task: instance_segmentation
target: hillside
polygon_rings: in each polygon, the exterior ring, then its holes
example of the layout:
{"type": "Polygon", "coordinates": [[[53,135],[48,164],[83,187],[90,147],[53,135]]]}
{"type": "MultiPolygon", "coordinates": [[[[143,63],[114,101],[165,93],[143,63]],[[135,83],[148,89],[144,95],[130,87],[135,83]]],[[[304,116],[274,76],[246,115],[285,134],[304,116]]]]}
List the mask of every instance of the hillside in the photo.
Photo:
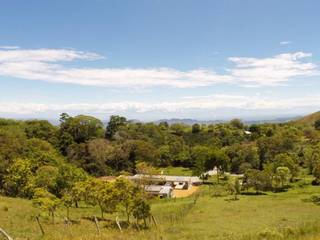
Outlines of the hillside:
{"type": "Polygon", "coordinates": [[[294,123],[308,125],[313,125],[315,121],[320,119],[320,111],[313,113],[309,115],[303,117],[295,121],[294,122],[294,123]]]}

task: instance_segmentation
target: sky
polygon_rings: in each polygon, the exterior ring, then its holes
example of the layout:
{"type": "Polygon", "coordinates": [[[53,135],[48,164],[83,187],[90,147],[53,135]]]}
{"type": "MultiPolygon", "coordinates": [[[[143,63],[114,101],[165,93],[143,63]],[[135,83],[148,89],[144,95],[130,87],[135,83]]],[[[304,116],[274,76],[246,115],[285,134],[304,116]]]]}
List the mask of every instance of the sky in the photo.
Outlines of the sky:
{"type": "Polygon", "coordinates": [[[13,0],[0,2],[0,117],[57,119],[62,111],[72,115],[83,114],[92,115],[106,121],[110,115],[116,114],[144,121],[174,118],[189,118],[203,120],[220,120],[238,118],[251,120],[303,115],[320,110],[320,48],[319,16],[320,1],[316,0],[225,0],[221,1],[201,0],[59,0],[52,1],[34,0],[24,1],[13,0]]]}

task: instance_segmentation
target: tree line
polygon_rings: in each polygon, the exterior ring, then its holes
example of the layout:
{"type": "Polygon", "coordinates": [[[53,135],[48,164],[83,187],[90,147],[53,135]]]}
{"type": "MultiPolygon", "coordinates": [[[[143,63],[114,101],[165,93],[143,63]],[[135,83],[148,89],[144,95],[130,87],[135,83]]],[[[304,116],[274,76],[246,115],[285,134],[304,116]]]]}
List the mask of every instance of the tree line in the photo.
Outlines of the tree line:
{"type": "Polygon", "coordinates": [[[180,166],[187,167],[193,170],[193,174],[205,178],[205,171],[217,167],[219,175],[227,171],[233,173],[244,174],[244,185],[258,189],[275,189],[285,185],[285,181],[294,181],[302,170],[314,175],[314,184],[320,184],[320,140],[319,121],[315,122],[313,126],[299,125],[292,122],[279,124],[255,124],[247,125],[236,119],[229,122],[216,124],[195,124],[191,126],[180,123],[170,124],[163,122],[158,124],[130,121],[121,116],[111,116],[106,126],[97,118],[84,115],[73,116],[63,113],[60,117],[60,122],[57,127],[44,120],[33,120],[21,121],[6,119],[0,119],[0,188],[2,193],[9,196],[16,196],[30,198],[47,192],[60,199],[74,188],[77,183],[86,181],[89,176],[97,177],[107,175],[115,176],[133,174],[137,173],[137,166],[142,163],[155,167],[180,166]]]}

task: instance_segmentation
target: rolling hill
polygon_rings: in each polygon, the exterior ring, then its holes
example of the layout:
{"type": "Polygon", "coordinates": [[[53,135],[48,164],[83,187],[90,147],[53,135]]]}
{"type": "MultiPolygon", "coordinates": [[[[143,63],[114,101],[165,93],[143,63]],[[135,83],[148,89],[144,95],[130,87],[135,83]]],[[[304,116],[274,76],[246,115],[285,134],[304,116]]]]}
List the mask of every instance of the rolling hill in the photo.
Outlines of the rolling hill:
{"type": "Polygon", "coordinates": [[[294,123],[299,124],[309,125],[313,125],[315,121],[319,120],[320,118],[320,111],[313,113],[309,115],[303,117],[295,121],[294,122],[294,123]]]}

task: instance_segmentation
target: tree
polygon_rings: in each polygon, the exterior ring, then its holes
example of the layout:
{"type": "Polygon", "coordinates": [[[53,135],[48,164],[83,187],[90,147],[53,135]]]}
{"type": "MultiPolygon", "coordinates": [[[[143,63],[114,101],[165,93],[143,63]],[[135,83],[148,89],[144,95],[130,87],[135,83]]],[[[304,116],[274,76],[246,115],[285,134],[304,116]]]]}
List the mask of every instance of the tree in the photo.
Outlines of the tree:
{"type": "Polygon", "coordinates": [[[250,169],[245,173],[244,180],[244,185],[248,190],[251,186],[252,187],[256,190],[257,194],[259,191],[266,190],[272,187],[272,184],[271,179],[269,175],[266,171],[262,171],[254,169],[250,169]]]}
{"type": "Polygon", "coordinates": [[[230,179],[230,180],[228,184],[228,189],[231,195],[234,195],[234,200],[238,200],[238,196],[241,192],[241,188],[240,183],[238,178],[237,177],[235,178],[230,179]]]}
{"type": "Polygon", "coordinates": [[[315,121],[314,126],[316,130],[320,130],[320,119],[319,119],[315,121]]]}
{"type": "Polygon", "coordinates": [[[61,201],[66,208],[67,212],[67,219],[70,220],[70,208],[74,203],[74,198],[72,192],[65,191],[61,199],[61,201]]]}
{"type": "Polygon", "coordinates": [[[286,167],[290,170],[291,176],[291,178],[296,177],[298,176],[299,170],[299,166],[296,159],[291,155],[287,153],[281,153],[277,155],[276,155],[272,163],[273,163],[274,167],[274,171],[276,172],[276,169],[279,167],[286,167]]]}
{"type": "Polygon", "coordinates": [[[210,159],[210,149],[207,147],[198,145],[198,146],[193,147],[191,150],[191,156],[193,164],[193,174],[200,177],[200,178],[204,179],[204,174],[207,169],[208,164],[207,164],[210,159]]]}
{"type": "Polygon", "coordinates": [[[200,125],[196,123],[197,124],[193,124],[192,127],[192,132],[193,134],[198,133],[202,130],[201,129],[200,125]]]}
{"type": "Polygon", "coordinates": [[[127,180],[123,178],[117,178],[115,182],[113,183],[114,195],[115,199],[117,199],[118,206],[123,209],[127,217],[127,222],[129,225],[130,221],[130,217],[135,207],[136,199],[139,199],[144,193],[142,189],[138,186],[133,185],[132,183],[127,180]]]}
{"type": "Polygon", "coordinates": [[[61,202],[57,197],[49,192],[45,189],[41,188],[36,188],[34,192],[33,200],[33,204],[36,208],[37,207],[43,211],[47,211],[48,212],[52,219],[52,222],[54,225],[55,221],[55,213],[57,209],[61,202]]]}
{"type": "Polygon", "coordinates": [[[46,120],[27,120],[29,121],[25,121],[25,128],[26,136],[29,138],[37,138],[48,141],[49,142],[53,144],[57,144],[57,137],[56,139],[58,129],[46,120]]]}
{"type": "Polygon", "coordinates": [[[220,175],[224,172],[228,170],[230,160],[228,156],[223,150],[214,148],[210,150],[210,156],[206,163],[206,170],[209,170],[214,168],[215,167],[216,167],[217,173],[217,180],[219,184],[220,175]]]}
{"type": "Polygon", "coordinates": [[[232,126],[238,129],[243,129],[244,128],[244,124],[242,123],[240,119],[234,119],[230,121],[231,126],[232,126]]]}
{"type": "Polygon", "coordinates": [[[24,130],[20,126],[20,125],[14,121],[12,124],[11,121],[7,121],[1,120],[0,131],[0,188],[3,187],[3,179],[6,175],[6,171],[12,163],[13,159],[21,158],[25,150],[26,146],[26,138],[24,130]]]}
{"type": "Polygon", "coordinates": [[[118,131],[120,127],[125,125],[127,122],[126,118],[121,116],[116,115],[112,115],[110,118],[110,119],[106,128],[105,137],[108,139],[112,139],[117,131],[118,131]]]}
{"type": "Polygon", "coordinates": [[[59,139],[59,143],[61,151],[65,154],[69,146],[74,143],[82,143],[94,138],[103,137],[103,123],[99,119],[89,116],[84,115],[80,115],[73,117],[68,116],[70,115],[65,114],[61,114],[60,120],[59,139]]]}
{"type": "Polygon", "coordinates": [[[143,220],[145,228],[147,226],[146,221],[146,219],[150,217],[151,213],[150,212],[151,209],[149,204],[143,199],[139,198],[136,198],[134,202],[133,211],[132,213],[135,219],[136,217],[138,223],[140,221],[138,220],[143,220]]]}
{"type": "Polygon", "coordinates": [[[45,189],[50,192],[54,194],[57,194],[58,192],[57,185],[57,181],[59,173],[59,171],[57,167],[51,166],[42,166],[37,170],[35,178],[35,184],[37,188],[41,188],[45,189]]]}
{"type": "Polygon", "coordinates": [[[104,213],[113,213],[116,209],[116,205],[119,200],[118,198],[117,200],[115,193],[114,184],[109,182],[104,181],[97,179],[92,179],[89,181],[87,181],[87,187],[89,190],[89,192],[86,198],[88,203],[99,206],[101,214],[101,217],[104,218],[104,213]]]}
{"type": "Polygon", "coordinates": [[[31,196],[33,192],[34,184],[31,161],[27,159],[16,159],[11,165],[8,169],[7,175],[5,176],[4,181],[4,187],[6,194],[10,196],[31,197],[31,196]]]}
{"type": "Polygon", "coordinates": [[[171,159],[170,146],[166,145],[164,145],[159,148],[159,154],[160,160],[159,165],[163,167],[169,166],[171,163],[171,159]]]}
{"type": "Polygon", "coordinates": [[[315,163],[312,173],[315,178],[314,182],[318,184],[316,184],[317,186],[320,182],[320,163],[319,161],[316,165],[315,163]]]}
{"type": "Polygon", "coordinates": [[[166,130],[170,127],[169,126],[168,122],[164,121],[162,122],[160,122],[159,125],[160,129],[162,130],[166,130]]]}
{"type": "Polygon", "coordinates": [[[290,176],[290,171],[288,167],[278,167],[276,170],[276,176],[278,176],[281,182],[281,186],[283,189],[284,185],[285,184],[286,184],[290,176]]]}

